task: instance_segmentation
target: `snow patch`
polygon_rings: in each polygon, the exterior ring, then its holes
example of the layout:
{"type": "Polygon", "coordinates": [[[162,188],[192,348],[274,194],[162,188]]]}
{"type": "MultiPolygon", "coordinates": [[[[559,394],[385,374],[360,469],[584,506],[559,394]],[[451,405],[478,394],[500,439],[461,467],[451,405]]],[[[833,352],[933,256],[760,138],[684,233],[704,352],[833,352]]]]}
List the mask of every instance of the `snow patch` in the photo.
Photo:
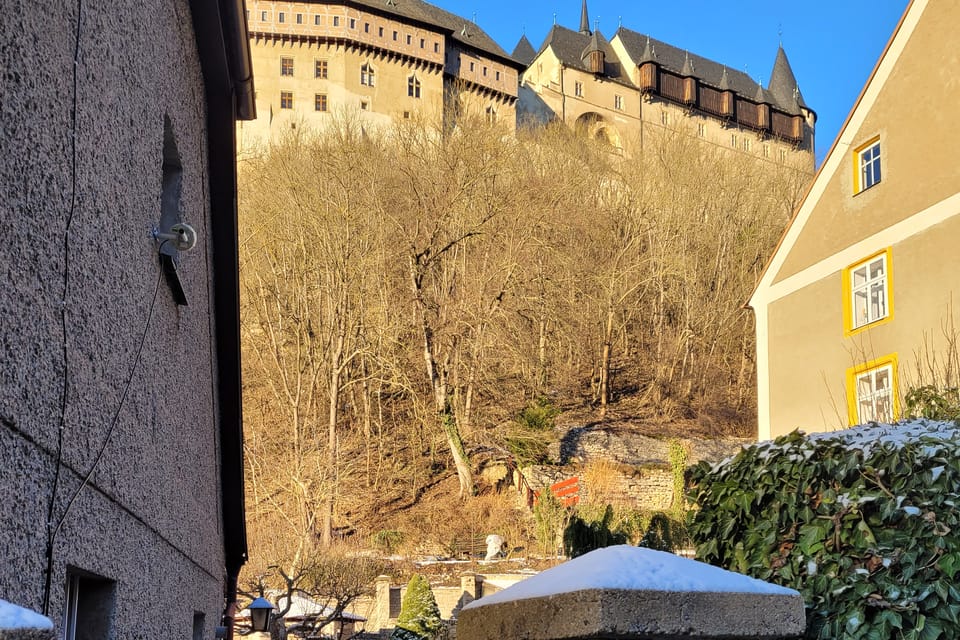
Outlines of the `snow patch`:
{"type": "Polygon", "coordinates": [[[51,620],[33,611],[0,599],[0,630],[9,629],[53,629],[53,624],[51,620]]]}

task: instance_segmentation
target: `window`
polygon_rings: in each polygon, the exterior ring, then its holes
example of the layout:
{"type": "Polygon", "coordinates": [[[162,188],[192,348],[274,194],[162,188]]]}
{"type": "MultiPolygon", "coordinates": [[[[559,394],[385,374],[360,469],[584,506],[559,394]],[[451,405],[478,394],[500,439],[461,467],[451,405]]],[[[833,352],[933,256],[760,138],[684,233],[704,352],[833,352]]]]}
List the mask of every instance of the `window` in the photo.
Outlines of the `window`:
{"type": "Polygon", "coordinates": [[[731,134],[731,143],[730,141],[731,147],[732,147],[736,148],[737,144],[737,138],[736,134],[731,134]]]}
{"type": "Polygon", "coordinates": [[[488,67],[484,66],[482,68],[482,74],[485,78],[487,75],[487,68],[488,67]]]}
{"type": "Polygon", "coordinates": [[[365,33],[369,33],[370,29],[370,24],[368,23],[364,23],[364,31],[365,33]]]}
{"type": "Polygon", "coordinates": [[[486,108],[486,121],[492,124],[495,123],[497,118],[497,113],[495,107],[491,105],[486,108]]]}
{"type": "Polygon", "coordinates": [[[392,37],[393,41],[397,41],[398,39],[398,31],[394,30],[392,33],[392,37]]]}
{"type": "Polygon", "coordinates": [[[439,42],[435,42],[434,45],[434,52],[439,54],[440,48],[439,42]]]}
{"type": "Polygon", "coordinates": [[[365,63],[361,68],[361,85],[370,86],[375,86],[375,71],[369,63],[365,63]]]}
{"type": "Polygon", "coordinates": [[[115,601],[115,582],[76,569],[68,568],[66,576],[66,588],[61,638],[65,640],[78,640],[86,638],[113,638],[113,629],[115,601]]]}
{"type": "Polygon", "coordinates": [[[425,48],[425,40],[426,39],[422,38],[420,40],[420,47],[421,49],[425,48]]]}
{"type": "Polygon", "coordinates": [[[314,18],[314,23],[317,27],[318,26],[321,24],[321,16],[319,15],[315,15],[314,18]]]}
{"type": "Polygon", "coordinates": [[[268,15],[267,11],[261,11],[261,21],[267,21],[268,17],[268,15]]]}
{"type": "Polygon", "coordinates": [[[897,393],[897,354],[892,354],[847,370],[847,387],[849,420],[851,424],[864,424],[870,422],[891,422],[897,418],[899,411],[897,393]]]}
{"type": "Polygon", "coordinates": [[[410,117],[410,111],[403,111],[403,118],[405,119],[409,119],[410,117]]]}
{"type": "Polygon", "coordinates": [[[350,18],[349,21],[349,28],[351,29],[355,29],[356,27],[356,21],[354,18],[350,18]]]}
{"type": "Polygon", "coordinates": [[[770,156],[770,149],[769,145],[763,145],[763,154],[764,158],[769,158],[770,156]]]}
{"type": "Polygon", "coordinates": [[[340,17],[338,16],[333,16],[333,26],[337,27],[338,26],[340,25],[340,17]]]}
{"type": "Polygon", "coordinates": [[[742,141],[742,150],[747,152],[751,151],[752,146],[752,142],[750,138],[749,137],[745,137],[742,141]]]}
{"type": "Polygon", "coordinates": [[[369,106],[369,102],[366,100],[361,100],[360,106],[362,111],[363,110],[368,110],[369,106]]]}
{"type": "Polygon", "coordinates": [[[615,95],[614,100],[614,105],[615,109],[620,110],[624,109],[623,108],[623,100],[622,96],[618,95],[615,95]]]}
{"type": "Polygon", "coordinates": [[[297,13],[296,16],[296,23],[299,24],[303,24],[303,14],[301,13],[297,13]]]}
{"type": "Polygon", "coordinates": [[[408,97],[420,98],[421,94],[421,85],[419,80],[414,76],[410,76],[408,79],[408,97]]]}
{"type": "Polygon", "coordinates": [[[706,128],[707,128],[705,123],[698,123],[698,136],[702,138],[706,136],[706,128]]]}
{"type": "Polygon", "coordinates": [[[378,27],[378,37],[381,37],[381,39],[384,35],[384,28],[381,26],[382,27],[378,27]]]}
{"type": "Polygon", "coordinates": [[[781,163],[786,162],[787,158],[787,154],[786,150],[780,148],[779,153],[779,160],[781,163]]]}
{"type": "Polygon", "coordinates": [[[881,179],[881,165],[880,142],[879,138],[876,138],[855,151],[856,172],[855,181],[855,193],[861,192],[879,183],[881,179]]]}
{"type": "Polygon", "coordinates": [[[321,112],[325,112],[328,110],[327,95],[325,94],[315,94],[315,111],[321,112]]]}
{"type": "Polygon", "coordinates": [[[500,71],[496,71],[495,75],[495,79],[498,81],[500,81],[501,77],[501,73],[500,71]]]}
{"type": "Polygon", "coordinates": [[[666,126],[670,124],[670,114],[666,111],[661,111],[660,117],[661,123],[662,125],[666,126]]]}
{"type": "Polygon", "coordinates": [[[407,45],[411,45],[412,43],[412,36],[409,34],[407,34],[406,37],[406,43],[407,45]]]}
{"type": "Polygon", "coordinates": [[[293,92],[289,91],[281,91],[280,100],[280,109],[293,109],[293,92]]]}
{"type": "Polygon", "coordinates": [[[279,12],[278,15],[278,22],[280,23],[284,23],[285,21],[285,13],[283,12],[279,12]]]}
{"type": "Polygon", "coordinates": [[[328,62],[325,60],[315,60],[315,78],[322,79],[328,79],[328,62]]]}
{"type": "Polygon", "coordinates": [[[575,82],[574,85],[574,95],[577,97],[582,97],[583,95],[583,86],[581,82],[575,82]]]}
{"type": "Polygon", "coordinates": [[[844,270],[844,302],[845,328],[848,334],[870,324],[890,318],[892,310],[890,291],[890,249],[886,250],[844,270]]]}
{"type": "Polygon", "coordinates": [[[475,69],[475,63],[471,61],[469,64],[469,69],[472,73],[475,69]]]}
{"type": "Polygon", "coordinates": [[[281,76],[294,76],[294,63],[293,58],[283,57],[281,59],[281,76]]]}

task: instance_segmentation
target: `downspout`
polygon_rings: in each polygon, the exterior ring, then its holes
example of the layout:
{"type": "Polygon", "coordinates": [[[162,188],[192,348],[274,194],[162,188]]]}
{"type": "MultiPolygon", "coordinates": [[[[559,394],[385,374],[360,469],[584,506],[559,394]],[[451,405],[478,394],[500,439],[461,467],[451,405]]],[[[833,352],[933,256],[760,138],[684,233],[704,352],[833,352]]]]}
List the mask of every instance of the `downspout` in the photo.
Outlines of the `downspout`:
{"type": "Polygon", "coordinates": [[[566,119],[566,96],[564,84],[564,74],[565,66],[562,62],[559,69],[561,70],[560,77],[561,99],[561,121],[565,124],[567,124],[566,119]]]}
{"type": "Polygon", "coordinates": [[[225,599],[226,603],[221,624],[225,629],[225,633],[222,637],[228,640],[234,640],[235,620],[237,609],[238,577],[239,569],[235,571],[231,569],[226,581],[225,599]]]}
{"type": "Polygon", "coordinates": [[[225,43],[238,120],[253,120],[256,116],[252,66],[246,18],[245,0],[234,0],[223,4],[224,12],[222,17],[225,43]],[[242,34],[243,38],[237,38],[237,34],[242,34]]]}

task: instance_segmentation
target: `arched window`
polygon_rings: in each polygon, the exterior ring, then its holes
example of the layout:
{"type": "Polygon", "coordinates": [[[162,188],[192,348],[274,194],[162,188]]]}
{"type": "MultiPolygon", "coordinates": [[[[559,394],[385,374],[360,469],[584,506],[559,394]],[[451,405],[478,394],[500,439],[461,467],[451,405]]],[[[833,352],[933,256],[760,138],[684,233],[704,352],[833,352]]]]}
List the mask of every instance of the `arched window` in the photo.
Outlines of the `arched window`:
{"type": "Polygon", "coordinates": [[[370,86],[375,86],[375,69],[368,63],[364,63],[361,67],[361,80],[360,78],[361,85],[370,86]]]}
{"type": "Polygon", "coordinates": [[[421,85],[419,81],[416,76],[410,76],[408,79],[408,96],[419,99],[421,96],[421,85]]]}

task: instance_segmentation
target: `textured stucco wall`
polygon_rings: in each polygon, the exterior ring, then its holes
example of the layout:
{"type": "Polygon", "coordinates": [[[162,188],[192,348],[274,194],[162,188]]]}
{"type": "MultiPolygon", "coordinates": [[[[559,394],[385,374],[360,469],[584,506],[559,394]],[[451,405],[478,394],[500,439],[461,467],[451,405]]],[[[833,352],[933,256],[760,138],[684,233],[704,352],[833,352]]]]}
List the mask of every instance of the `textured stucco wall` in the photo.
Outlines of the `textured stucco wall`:
{"type": "Polygon", "coordinates": [[[0,32],[0,122],[0,277],[5,284],[0,293],[0,482],[6,497],[0,503],[0,594],[18,604],[41,611],[44,591],[47,512],[52,500],[54,521],[58,521],[103,447],[103,456],[66,516],[55,541],[49,616],[59,625],[67,567],[79,568],[116,581],[115,637],[192,637],[195,614],[204,614],[204,637],[211,637],[222,606],[223,544],[220,530],[218,456],[211,300],[212,291],[203,84],[187,0],[160,2],[45,2],[5,3],[0,32]],[[177,307],[159,273],[156,246],[148,231],[159,221],[164,115],[170,118],[184,170],[180,213],[200,234],[196,249],[182,256],[180,272],[189,307],[177,307]],[[63,463],[54,495],[58,451],[63,463]],[[121,401],[127,380],[132,380],[121,409],[121,401]]]}

